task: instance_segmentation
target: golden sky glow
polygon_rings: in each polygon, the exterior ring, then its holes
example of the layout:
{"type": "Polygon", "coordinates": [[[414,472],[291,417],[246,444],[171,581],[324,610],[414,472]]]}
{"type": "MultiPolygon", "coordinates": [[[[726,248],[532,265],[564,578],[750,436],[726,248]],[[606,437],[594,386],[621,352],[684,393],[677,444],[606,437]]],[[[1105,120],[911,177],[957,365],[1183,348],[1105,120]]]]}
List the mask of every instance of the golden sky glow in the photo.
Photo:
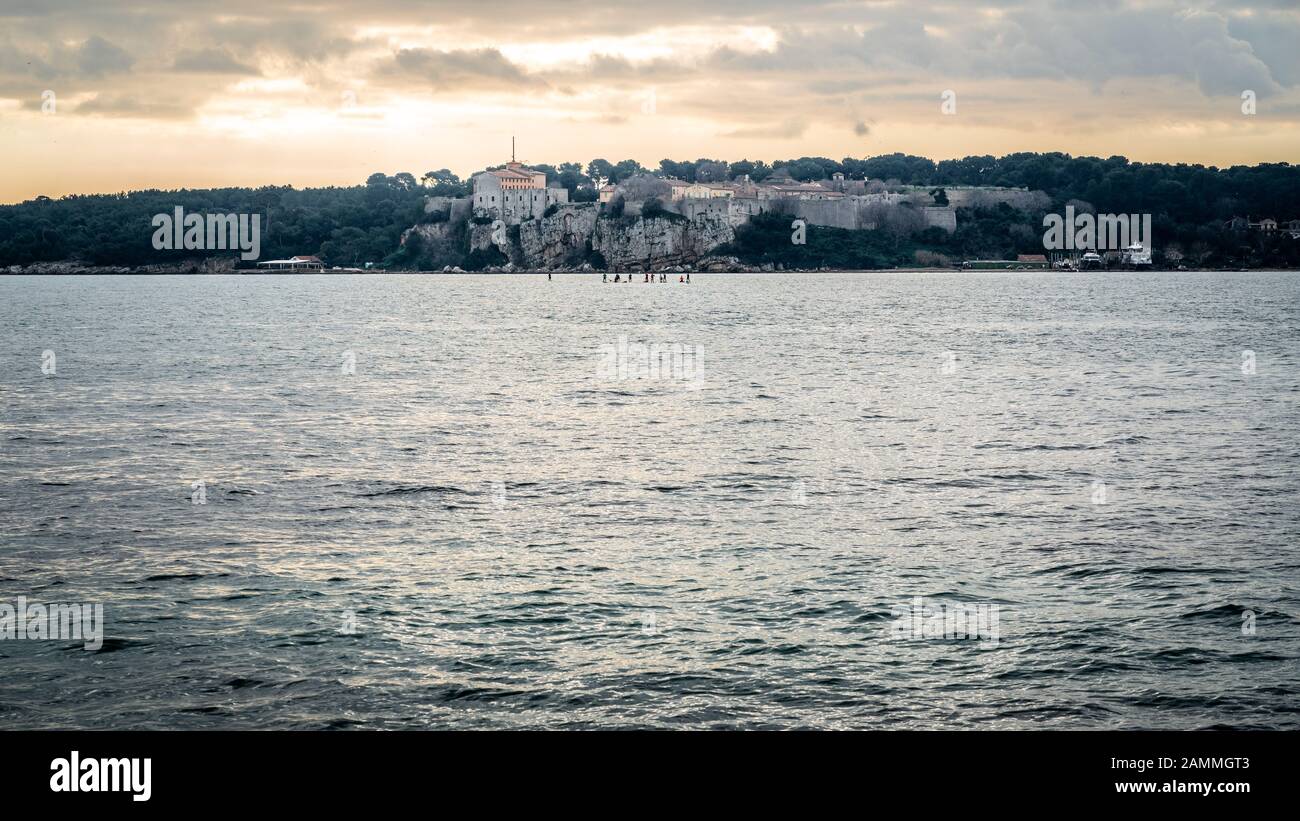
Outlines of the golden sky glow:
{"type": "Polygon", "coordinates": [[[1224,165],[1296,160],[1300,141],[1300,13],[1293,4],[1121,2],[1111,4],[906,2],[599,2],[581,5],[540,2],[259,2],[16,0],[0,11],[0,201],[157,187],[288,184],[298,187],[359,184],[373,171],[415,173],[447,167],[463,176],[508,157],[511,135],[518,137],[520,160],[539,163],[634,158],[653,168],[661,158],[781,159],[810,155],[859,157],[899,151],[940,158],[1030,150],[1224,165]],[[956,91],[956,114],[941,112],[943,90],[956,91]],[[1255,114],[1243,114],[1241,94],[1255,94],[1255,114]]]}

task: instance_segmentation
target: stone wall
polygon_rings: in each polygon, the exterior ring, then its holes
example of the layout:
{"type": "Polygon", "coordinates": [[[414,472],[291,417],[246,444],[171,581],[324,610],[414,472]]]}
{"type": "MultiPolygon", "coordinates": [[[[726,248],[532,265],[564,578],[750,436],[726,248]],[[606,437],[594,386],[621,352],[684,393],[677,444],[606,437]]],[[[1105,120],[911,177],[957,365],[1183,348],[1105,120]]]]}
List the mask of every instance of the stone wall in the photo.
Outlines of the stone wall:
{"type": "Polygon", "coordinates": [[[921,209],[928,227],[939,227],[950,233],[955,232],[957,226],[956,211],[954,207],[941,207],[935,206],[921,209]]]}
{"type": "Polygon", "coordinates": [[[426,214],[440,211],[449,213],[451,221],[464,220],[470,216],[473,201],[467,197],[430,196],[425,198],[424,210],[426,214]]]}
{"type": "Polygon", "coordinates": [[[792,216],[801,218],[811,225],[852,230],[858,230],[862,228],[860,203],[854,197],[837,200],[797,200],[793,202],[794,211],[792,216]]]}
{"type": "MultiPolygon", "coordinates": [[[[680,200],[671,204],[670,208],[694,221],[702,215],[712,219],[725,219],[734,230],[749,221],[753,216],[774,211],[789,213],[791,219],[801,218],[811,225],[849,230],[873,230],[880,207],[898,207],[910,200],[904,194],[874,194],[825,200],[763,199],[742,197],[708,200],[680,200]]],[[[917,207],[927,226],[939,226],[950,232],[956,230],[956,217],[955,208],[932,207],[917,207]]]]}
{"type": "Polygon", "coordinates": [[[1042,192],[1021,188],[1005,188],[986,186],[927,186],[927,187],[907,187],[904,192],[910,200],[919,204],[928,205],[934,202],[929,192],[937,188],[943,188],[948,199],[949,205],[954,208],[971,207],[978,205],[986,207],[1004,203],[1019,210],[1030,210],[1041,205],[1044,196],[1042,192]]]}

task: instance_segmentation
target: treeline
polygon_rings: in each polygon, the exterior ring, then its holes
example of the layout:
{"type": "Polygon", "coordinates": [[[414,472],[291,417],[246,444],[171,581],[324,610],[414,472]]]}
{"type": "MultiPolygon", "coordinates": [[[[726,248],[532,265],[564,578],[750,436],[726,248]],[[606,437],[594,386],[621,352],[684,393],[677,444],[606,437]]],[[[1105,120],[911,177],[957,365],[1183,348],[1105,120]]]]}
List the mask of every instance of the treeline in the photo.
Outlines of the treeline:
{"type": "MultiPolygon", "coordinates": [[[[1219,168],[1197,165],[1130,162],[1122,157],[1075,157],[1059,153],[1020,153],[939,161],[902,154],[841,160],[813,156],[781,161],[663,160],[655,170],[629,160],[532,166],[546,172],[548,184],[567,188],[571,201],[594,201],[599,186],[648,173],[697,181],[725,181],[745,175],[758,182],[780,174],[804,181],[827,178],[838,171],[847,177],[934,188],[971,185],[1027,188],[1047,192],[1054,213],[1070,203],[1102,213],[1152,213],[1156,251],[1169,262],[1219,266],[1295,265],[1294,242],[1282,231],[1271,237],[1226,226],[1232,217],[1275,218],[1280,222],[1300,218],[1300,167],[1279,163],[1219,168]]],[[[152,246],[152,216],[182,206],[187,213],[255,213],[262,214],[261,259],[281,258],[297,254],[319,254],[329,265],[408,264],[412,255],[398,253],[402,231],[429,218],[422,209],[425,196],[467,196],[471,184],[445,168],[416,177],[409,173],[371,175],[364,185],[296,190],[286,186],[139,192],[37,199],[0,208],[0,266],[68,260],[104,265],[144,265],[214,254],[229,256],[225,251],[156,251],[152,246]]],[[[959,211],[957,234],[940,243],[888,236],[852,239],[893,260],[906,253],[899,243],[960,258],[1041,252],[1042,216],[1003,208],[959,211]],[[873,244],[893,243],[887,250],[873,244]]]]}
{"type": "MultiPolygon", "coordinates": [[[[1199,223],[1241,216],[1300,219],[1300,166],[1280,163],[1220,168],[1199,165],[1131,162],[1124,157],[1075,157],[1061,153],[1019,153],[998,157],[986,155],[939,161],[899,153],[862,159],[810,157],[766,163],[745,160],[730,163],[718,160],[660,161],[659,174],[693,181],[710,182],[733,180],[746,174],[757,183],[780,171],[799,181],[827,179],[837,172],[856,180],[868,179],[917,186],[977,186],[1020,187],[1047,192],[1057,204],[1079,199],[1090,204],[1100,213],[1162,213],[1177,223],[1199,223]]],[[[627,174],[627,161],[612,166],[618,175],[627,174]]]]}
{"type": "MultiPolygon", "coordinates": [[[[1002,203],[989,207],[957,209],[958,230],[950,233],[936,226],[917,231],[890,230],[859,231],[807,225],[804,244],[792,243],[792,218],[789,214],[771,213],[756,216],[737,230],[736,241],[714,253],[734,255],[747,265],[772,265],[792,269],[828,268],[858,270],[900,267],[954,267],[966,259],[1014,260],[1018,254],[1043,254],[1041,214],[1025,213],[1002,203]]],[[[1156,229],[1154,260],[1159,267],[1300,269],[1300,242],[1285,232],[1266,233],[1231,229],[1215,223],[1190,229],[1187,237],[1165,241],[1156,229]]]]}
{"type": "Polygon", "coordinates": [[[331,265],[360,266],[367,262],[381,263],[398,249],[401,233],[423,217],[424,197],[440,189],[449,196],[463,195],[464,184],[458,180],[422,185],[411,173],[373,174],[363,186],[298,189],[287,187],[151,190],[105,195],[74,195],[56,199],[41,197],[16,205],[0,206],[0,266],[70,260],[99,265],[133,266],[159,264],[207,256],[232,256],[232,251],[154,250],[152,216],[171,213],[178,205],[187,213],[244,213],[261,215],[260,259],[286,258],[298,254],[318,254],[331,265]]]}

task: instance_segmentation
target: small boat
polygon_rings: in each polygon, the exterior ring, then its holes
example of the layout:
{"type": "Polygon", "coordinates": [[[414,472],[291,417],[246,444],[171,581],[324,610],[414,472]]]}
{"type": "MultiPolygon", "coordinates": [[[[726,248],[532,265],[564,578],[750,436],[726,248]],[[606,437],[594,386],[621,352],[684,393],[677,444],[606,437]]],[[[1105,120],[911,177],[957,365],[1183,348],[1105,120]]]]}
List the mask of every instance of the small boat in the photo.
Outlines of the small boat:
{"type": "Polygon", "coordinates": [[[1150,250],[1145,248],[1140,242],[1136,242],[1124,248],[1121,254],[1121,265],[1132,267],[1149,267],[1152,263],[1152,254],[1150,250]]]}

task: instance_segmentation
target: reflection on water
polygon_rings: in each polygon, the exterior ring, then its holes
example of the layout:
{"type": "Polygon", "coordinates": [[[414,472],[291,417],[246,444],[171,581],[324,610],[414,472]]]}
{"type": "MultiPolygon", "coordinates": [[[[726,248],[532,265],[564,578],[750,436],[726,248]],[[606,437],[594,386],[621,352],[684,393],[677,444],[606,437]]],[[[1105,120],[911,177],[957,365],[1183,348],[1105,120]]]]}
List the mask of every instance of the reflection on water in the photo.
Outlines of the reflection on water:
{"type": "Polygon", "coordinates": [[[0,277],[0,387],[5,397],[0,463],[0,602],[102,602],[106,627],[102,648],[61,640],[0,641],[0,727],[178,728],[317,727],[1297,727],[1300,641],[1297,489],[1300,280],[1289,274],[1004,274],[698,275],[693,282],[613,287],[592,276],[0,277]],[[997,615],[997,643],[899,631],[916,598],[951,613],[962,603],[997,615]]]}

